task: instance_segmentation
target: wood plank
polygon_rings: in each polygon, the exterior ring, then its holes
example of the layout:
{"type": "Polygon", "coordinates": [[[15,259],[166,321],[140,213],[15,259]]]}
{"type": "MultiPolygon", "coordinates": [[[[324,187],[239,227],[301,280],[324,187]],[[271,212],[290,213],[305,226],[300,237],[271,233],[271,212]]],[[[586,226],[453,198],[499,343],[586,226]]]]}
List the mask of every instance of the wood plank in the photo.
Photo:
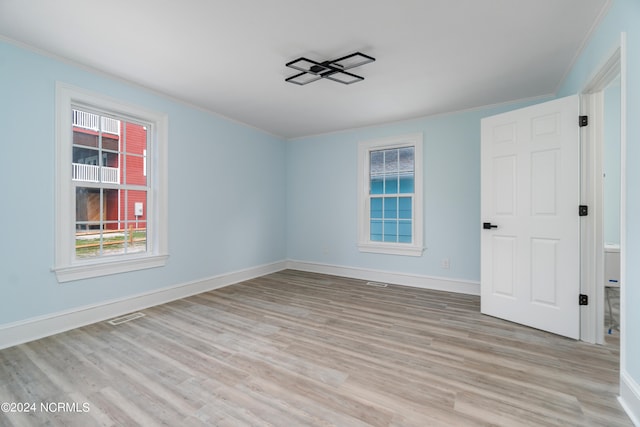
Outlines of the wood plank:
{"type": "Polygon", "coordinates": [[[284,271],[145,310],[146,316],[117,326],[103,322],[0,351],[0,402],[88,402],[89,413],[0,413],[0,426],[46,425],[57,426],[127,425],[306,426],[349,426],[552,425],[633,425],[617,402],[619,357],[618,340],[612,339],[604,346],[586,344],[479,314],[479,297],[398,286],[372,287],[359,280],[295,271],[284,271]]]}

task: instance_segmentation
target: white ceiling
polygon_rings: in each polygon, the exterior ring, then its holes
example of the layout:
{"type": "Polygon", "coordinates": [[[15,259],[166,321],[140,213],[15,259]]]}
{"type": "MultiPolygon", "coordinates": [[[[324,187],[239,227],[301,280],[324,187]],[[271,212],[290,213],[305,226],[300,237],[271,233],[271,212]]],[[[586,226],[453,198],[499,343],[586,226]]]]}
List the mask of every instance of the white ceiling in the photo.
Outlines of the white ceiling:
{"type": "Polygon", "coordinates": [[[607,0],[180,0],[0,0],[0,34],[4,37],[102,71],[285,138],[293,138],[554,94],[611,1],[607,0]],[[301,56],[320,61],[341,57],[357,50],[376,58],[376,62],[351,70],[366,80],[348,86],[323,79],[302,87],[283,81],[296,72],[284,64],[301,56]]]}

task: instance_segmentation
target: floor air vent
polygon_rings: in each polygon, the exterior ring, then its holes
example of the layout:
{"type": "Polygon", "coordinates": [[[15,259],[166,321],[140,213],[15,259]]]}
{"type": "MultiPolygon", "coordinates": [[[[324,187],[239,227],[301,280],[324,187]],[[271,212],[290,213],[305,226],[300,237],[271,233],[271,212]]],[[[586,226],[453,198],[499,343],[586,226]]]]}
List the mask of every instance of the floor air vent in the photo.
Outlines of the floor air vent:
{"type": "Polygon", "coordinates": [[[387,287],[388,285],[387,283],[375,282],[370,281],[365,284],[369,286],[382,287],[387,287]]]}
{"type": "Polygon", "coordinates": [[[128,322],[132,320],[140,318],[145,316],[146,315],[140,312],[137,312],[120,317],[109,320],[108,323],[115,326],[116,325],[120,325],[120,324],[128,322]]]}

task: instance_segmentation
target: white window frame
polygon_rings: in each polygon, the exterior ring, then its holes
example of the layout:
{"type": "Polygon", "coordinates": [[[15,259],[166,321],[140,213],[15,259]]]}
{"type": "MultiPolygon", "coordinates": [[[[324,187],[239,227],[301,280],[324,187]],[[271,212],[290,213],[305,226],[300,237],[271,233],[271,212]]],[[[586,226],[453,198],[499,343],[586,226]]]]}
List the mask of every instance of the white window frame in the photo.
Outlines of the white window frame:
{"type": "Polygon", "coordinates": [[[59,282],[65,282],[162,266],[166,264],[168,256],[168,118],[166,114],[148,110],[62,83],[58,82],[56,86],[56,132],[55,175],[55,253],[53,270],[59,282]],[[72,107],[78,105],[93,109],[110,112],[119,116],[145,122],[151,124],[149,145],[147,149],[149,189],[147,195],[148,200],[147,237],[147,252],[100,257],[88,259],[76,259],[75,254],[75,188],[72,182],[72,107]]]}
{"type": "Polygon", "coordinates": [[[365,252],[411,256],[421,256],[424,250],[423,241],[423,133],[415,133],[406,135],[360,142],[358,146],[358,247],[361,252],[365,252]],[[412,231],[412,243],[400,243],[371,241],[370,236],[370,179],[370,153],[373,151],[405,147],[414,146],[414,180],[414,193],[399,194],[403,196],[409,195],[413,198],[412,203],[412,218],[413,222],[412,231]]]}

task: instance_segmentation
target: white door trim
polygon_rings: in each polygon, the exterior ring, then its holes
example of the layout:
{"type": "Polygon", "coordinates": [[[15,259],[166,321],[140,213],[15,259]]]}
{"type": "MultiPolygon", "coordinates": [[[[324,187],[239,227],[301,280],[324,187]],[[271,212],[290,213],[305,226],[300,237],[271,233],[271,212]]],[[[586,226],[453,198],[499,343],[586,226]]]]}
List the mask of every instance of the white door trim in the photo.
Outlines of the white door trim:
{"type": "MultiPolygon", "coordinates": [[[[581,114],[589,116],[589,125],[581,130],[582,157],[581,162],[581,204],[589,205],[589,215],[583,219],[581,226],[581,293],[588,295],[590,300],[589,305],[581,307],[581,340],[592,343],[604,344],[604,322],[604,253],[603,220],[603,136],[604,102],[603,90],[621,73],[622,41],[583,89],[581,93],[581,114]]],[[[622,101],[621,114],[624,121],[625,105],[622,101]]],[[[625,93],[625,86],[621,80],[621,94],[625,93]]],[[[623,223],[621,219],[621,234],[623,234],[623,223]]],[[[623,174],[624,159],[621,159],[623,174]]],[[[623,256],[621,248],[621,261],[623,256]]]]}
{"type": "Polygon", "coordinates": [[[603,186],[602,147],[603,95],[601,91],[594,93],[581,95],[581,110],[583,115],[587,115],[589,119],[589,124],[581,130],[582,159],[581,164],[581,204],[589,206],[589,215],[581,219],[581,293],[589,296],[589,305],[581,307],[581,340],[592,343],[603,344],[604,334],[604,287],[599,285],[604,280],[603,235],[603,186]]]}

